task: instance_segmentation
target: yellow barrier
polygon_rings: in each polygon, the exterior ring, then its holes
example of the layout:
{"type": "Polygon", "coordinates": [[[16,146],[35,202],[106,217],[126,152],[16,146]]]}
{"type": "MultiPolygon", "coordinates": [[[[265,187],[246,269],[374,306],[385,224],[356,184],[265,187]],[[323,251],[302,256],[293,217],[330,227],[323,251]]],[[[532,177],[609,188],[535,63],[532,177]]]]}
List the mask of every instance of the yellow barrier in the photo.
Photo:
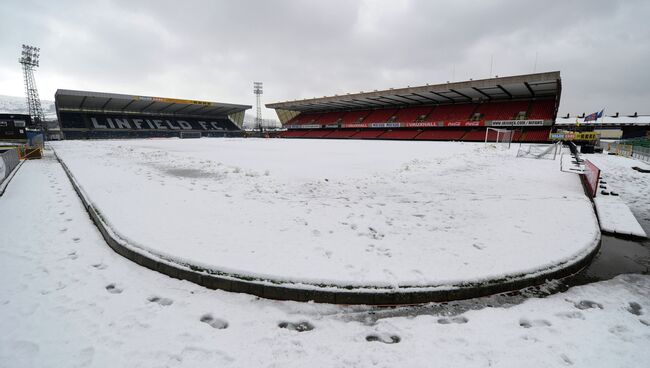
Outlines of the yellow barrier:
{"type": "Polygon", "coordinates": [[[20,160],[29,159],[38,159],[42,158],[42,147],[29,147],[26,145],[21,145],[19,146],[5,146],[0,148],[5,149],[15,149],[17,152],[20,160]]]}
{"type": "Polygon", "coordinates": [[[616,148],[616,153],[619,155],[627,157],[632,157],[633,147],[632,145],[628,145],[619,144],[616,148]]]}

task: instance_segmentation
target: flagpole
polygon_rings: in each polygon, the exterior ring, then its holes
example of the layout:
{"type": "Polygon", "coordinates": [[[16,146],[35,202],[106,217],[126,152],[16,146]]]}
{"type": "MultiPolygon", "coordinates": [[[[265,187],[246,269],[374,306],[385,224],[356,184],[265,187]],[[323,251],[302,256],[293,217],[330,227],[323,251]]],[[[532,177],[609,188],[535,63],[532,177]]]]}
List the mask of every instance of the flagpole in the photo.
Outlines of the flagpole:
{"type": "Polygon", "coordinates": [[[601,112],[602,112],[601,121],[601,126],[600,131],[601,129],[601,134],[602,134],[604,123],[604,119],[605,115],[604,113],[604,109],[602,109],[601,112]]]}

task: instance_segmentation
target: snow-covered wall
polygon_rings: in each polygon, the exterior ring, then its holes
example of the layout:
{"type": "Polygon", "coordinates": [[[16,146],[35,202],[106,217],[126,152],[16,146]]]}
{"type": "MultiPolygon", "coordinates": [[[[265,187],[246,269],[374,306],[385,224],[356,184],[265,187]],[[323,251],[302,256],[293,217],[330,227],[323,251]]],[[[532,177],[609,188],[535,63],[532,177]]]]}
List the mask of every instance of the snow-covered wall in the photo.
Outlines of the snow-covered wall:
{"type": "Polygon", "coordinates": [[[0,185],[4,181],[6,177],[10,175],[14,168],[18,165],[19,161],[19,157],[16,150],[12,149],[4,152],[0,153],[0,185]]]}

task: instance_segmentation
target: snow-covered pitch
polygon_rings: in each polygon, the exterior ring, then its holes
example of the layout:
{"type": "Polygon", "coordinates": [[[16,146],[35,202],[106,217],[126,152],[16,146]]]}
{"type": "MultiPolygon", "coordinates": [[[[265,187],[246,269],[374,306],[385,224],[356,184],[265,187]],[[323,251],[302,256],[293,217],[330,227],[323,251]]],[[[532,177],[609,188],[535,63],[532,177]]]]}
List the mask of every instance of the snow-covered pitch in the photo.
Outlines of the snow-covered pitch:
{"type": "Polygon", "coordinates": [[[0,227],[0,367],[368,367],[430,367],[436,365],[455,367],[519,367],[525,362],[526,367],[644,367],[650,362],[649,335],[650,275],[622,275],[610,280],[572,288],[564,293],[502,304],[500,296],[419,307],[381,308],[273,301],[242,294],[215,291],[153,272],[125,259],[110,249],[89,218],[60,165],[47,150],[44,159],[25,161],[0,200],[0,206],[6,214],[0,227]]]}
{"type": "Polygon", "coordinates": [[[517,148],[505,149],[472,143],[265,139],[213,139],[171,140],[67,141],[54,144],[57,154],[64,161],[92,203],[115,232],[139,251],[212,270],[250,277],[311,286],[444,288],[453,285],[549,271],[580,260],[596,248],[600,235],[594,212],[577,176],[559,171],[558,161],[515,158],[517,148]]]}

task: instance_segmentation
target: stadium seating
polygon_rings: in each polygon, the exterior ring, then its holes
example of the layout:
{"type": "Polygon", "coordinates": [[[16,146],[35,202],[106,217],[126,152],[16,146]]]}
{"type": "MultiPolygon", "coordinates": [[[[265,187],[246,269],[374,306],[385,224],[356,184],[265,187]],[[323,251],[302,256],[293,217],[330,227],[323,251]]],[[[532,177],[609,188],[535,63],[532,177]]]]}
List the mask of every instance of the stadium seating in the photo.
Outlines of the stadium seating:
{"type": "Polygon", "coordinates": [[[360,139],[372,139],[377,138],[387,131],[386,130],[380,129],[364,129],[366,130],[361,130],[352,136],[351,138],[360,139]]]}
{"type": "MultiPolygon", "coordinates": [[[[485,129],[481,129],[479,130],[472,130],[467,132],[461,139],[463,141],[484,141],[485,139],[486,130],[485,129]]],[[[493,138],[493,140],[496,136],[496,133],[493,138]]]]}
{"type": "Polygon", "coordinates": [[[289,125],[295,125],[300,124],[300,122],[302,118],[301,115],[303,114],[298,114],[300,115],[295,116],[287,121],[286,124],[289,125]]]}
{"type": "Polygon", "coordinates": [[[433,109],[432,105],[427,107],[413,107],[403,108],[399,110],[396,114],[395,122],[406,123],[410,123],[415,122],[422,116],[427,116],[433,109]]]}
{"type": "Polygon", "coordinates": [[[353,136],[353,135],[357,133],[357,130],[336,130],[330,134],[325,137],[328,138],[349,138],[353,136]]]}
{"type": "Polygon", "coordinates": [[[434,129],[432,130],[427,130],[423,131],[415,137],[415,139],[422,140],[460,140],[467,131],[460,129],[446,129],[442,130],[434,129]]]}
{"type": "Polygon", "coordinates": [[[384,123],[388,121],[391,117],[397,113],[398,109],[380,109],[374,110],[364,119],[364,122],[371,123],[384,123]]]}
{"type": "Polygon", "coordinates": [[[432,122],[443,121],[466,121],[470,119],[473,113],[477,106],[476,104],[454,104],[452,105],[442,105],[435,107],[431,113],[426,117],[424,121],[432,122]]]}
{"type": "Polygon", "coordinates": [[[308,133],[308,131],[306,130],[288,130],[290,131],[281,132],[279,135],[280,137],[285,138],[294,138],[301,137],[308,133]]]}
{"type": "Polygon", "coordinates": [[[521,142],[545,142],[549,141],[550,128],[545,128],[543,129],[536,129],[525,131],[521,139],[521,142]]]}
{"type": "Polygon", "coordinates": [[[60,112],[60,119],[62,123],[60,126],[64,126],[67,128],[88,128],[84,119],[84,114],[80,113],[72,112],[60,112]]]}
{"type": "Polygon", "coordinates": [[[385,133],[380,137],[383,139],[391,139],[410,140],[415,138],[420,132],[419,130],[410,129],[408,130],[403,130],[397,129],[399,130],[390,130],[385,133]]]}
{"type": "MultiPolygon", "coordinates": [[[[469,103],[432,106],[424,106],[367,110],[360,110],[344,112],[312,113],[302,114],[293,119],[290,123],[299,124],[331,125],[338,124],[354,124],[363,123],[365,127],[354,127],[354,129],[319,129],[288,131],[280,134],[281,137],[377,139],[406,140],[466,141],[481,142],[485,140],[486,130],[479,122],[465,128],[463,122],[469,122],[479,116],[481,121],[500,120],[512,120],[520,118],[551,120],[555,112],[555,99],[544,100],[503,101],[480,103],[469,103]],[[405,124],[419,122],[431,123],[429,127],[374,129],[370,124],[391,122],[405,124]],[[440,122],[457,123],[446,127],[440,122]]],[[[539,127],[506,128],[513,131],[512,142],[547,142],[550,129],[539,127]]],[[[492,132],[489,139],[494,141],[497,132],[492,132]]]]}
{"type": "Polygon", "coordinates": [[[331,133],[335,131],[331,129],[317,129],[315,130],[311,130],[306,133],[301,137],[310,138],[322,138],[331,133]]]}
{"type": "Polygon", "coordinates": [[[475,112],[482,113],[481,120],[511,120],[516,118],[518,113],[522,111],[527,112],[530,102],[528,101],[508,101],[506,102],[492,102],[479,105],[475,112]]]}
{"type": "Polygon", "coordinates": [[[316,124],[317,119],[324,114],[316,113],[301,113],[287,122],[287,124],[293,125],[308,124],[316,124]]]}
{"type": "Polygon", "coordinates": [[[545,119],[543,120],[553,119],[555,111],[555,100],[538,100],[533,102],[530,109],[528,113],[528,118],[531,119],[545,119]]]}
{"type": "Polygon", "coordinates": [[[333,124],[337,124],[344,114],[344,112],[328,112],[330,113],[325,113],[320,116],[317,121],[318,124],[324,125],[333,124]]]}
{"type": "Polygon", "coordinates": [[[348,124],[357,123],[358,123],[363,120],[370,114],[370,110],[361,110],[359,111],[353,111],[345,113],[342,118],[342,123],[348,124]]]}

